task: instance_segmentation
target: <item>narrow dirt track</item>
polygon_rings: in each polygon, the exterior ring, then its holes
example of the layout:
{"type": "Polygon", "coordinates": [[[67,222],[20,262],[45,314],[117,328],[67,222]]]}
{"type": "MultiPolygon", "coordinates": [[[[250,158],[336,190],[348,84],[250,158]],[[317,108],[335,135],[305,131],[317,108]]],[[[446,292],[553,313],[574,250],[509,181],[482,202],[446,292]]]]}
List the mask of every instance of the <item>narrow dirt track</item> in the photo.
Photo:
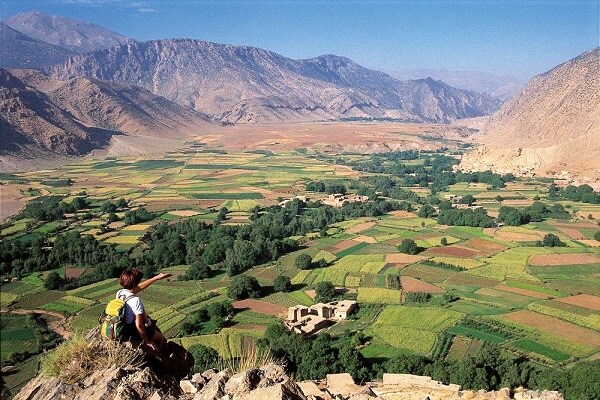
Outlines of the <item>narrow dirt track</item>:
{"type": "Polygon", "coordinates": [[[60,313],[38,309],[31,310],[25,309],[1,309],[0,313],[17,314],[21,315],[34,314],[43,314],[50,315],[54,317],[58,318],[58,321],[53,321],[48,324],[48,328],[54,331],[61,336],[66,339],[72,336],[73,333],[69,327],[70,317],[66,317],[60,313]]]}

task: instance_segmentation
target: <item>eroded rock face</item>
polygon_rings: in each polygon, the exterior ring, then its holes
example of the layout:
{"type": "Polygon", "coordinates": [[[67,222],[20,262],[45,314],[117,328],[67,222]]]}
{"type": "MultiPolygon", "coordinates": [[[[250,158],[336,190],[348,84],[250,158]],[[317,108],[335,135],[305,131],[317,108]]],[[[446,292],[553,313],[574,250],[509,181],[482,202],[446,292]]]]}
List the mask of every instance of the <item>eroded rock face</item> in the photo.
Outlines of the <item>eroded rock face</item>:
{"type": "Polygon", "coordinates": [[[179,382],[171,377],[159,376],[149,368],[141,369],[126,369],[113,367],[94,373],[78,384],[69,385],[56,378],[38,377],[28,383],[14,399],[19,400],[102,400],[106,399],[125,400],[269,400],[410,400],[419,399],[444,400],[565,400],[559,392],[525,390],[521,388],[513,391],[507,388],[492,392],[463,390],[457,385],[446,385],[427,377],[404,374],[385,374],[383,382],[371,382],[364,385],[357,385],[349,374],[329,374],[324,381],[294,382],[280,365],[271,364],[260,368],[255,368],[239,373],[233,373],[227,370],[222,371],[210,370],[179,382]]]}

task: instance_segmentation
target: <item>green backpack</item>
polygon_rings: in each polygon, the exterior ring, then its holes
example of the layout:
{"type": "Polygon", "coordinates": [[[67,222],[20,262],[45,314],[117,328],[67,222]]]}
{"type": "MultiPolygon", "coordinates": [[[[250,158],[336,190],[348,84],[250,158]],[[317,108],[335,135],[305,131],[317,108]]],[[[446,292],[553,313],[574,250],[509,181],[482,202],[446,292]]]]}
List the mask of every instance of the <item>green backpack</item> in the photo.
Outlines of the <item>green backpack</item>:
{"type": "Polygon", "coordinates": [[[125,325],[125,318],[126,302],[130,299],[136,296],[132,294],[124,299],[117,298],[110,301],[107,305],[104,312],[98,321],[101,323],[100,332],[101,337],[113,340],[119,340],[122,336],[125,325]]]}

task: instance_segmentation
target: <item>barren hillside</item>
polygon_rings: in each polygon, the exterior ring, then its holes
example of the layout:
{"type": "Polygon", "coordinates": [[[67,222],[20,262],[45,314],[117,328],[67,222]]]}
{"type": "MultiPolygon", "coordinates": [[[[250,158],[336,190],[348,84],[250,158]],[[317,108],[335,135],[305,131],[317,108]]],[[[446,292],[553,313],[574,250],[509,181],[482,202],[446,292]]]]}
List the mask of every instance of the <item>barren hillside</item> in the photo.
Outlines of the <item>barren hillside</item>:
{"type": "Polygon", "coordinates": [[[524,89],[494,114],[476,137],[477,141],[484,145],[466,157],[461,165],[468,169],[488,169],[521,172],[532,171],[559,174],[563,171],[600,179],[600,74],[600,48],[596,48],[560,65],[541,75],[534,77],[524,89]]]}

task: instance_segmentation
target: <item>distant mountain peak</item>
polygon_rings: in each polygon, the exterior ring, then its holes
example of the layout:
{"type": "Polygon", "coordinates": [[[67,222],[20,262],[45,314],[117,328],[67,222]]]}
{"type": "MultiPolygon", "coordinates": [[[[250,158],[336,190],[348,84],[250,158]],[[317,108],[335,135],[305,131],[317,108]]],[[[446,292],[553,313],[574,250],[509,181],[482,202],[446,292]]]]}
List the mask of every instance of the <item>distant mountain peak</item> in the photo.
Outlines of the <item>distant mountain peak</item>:
{"type": "Polygon", "coordinates": [[[84,21],[48,14],[35,10],[28,12],[20,13],[6,19],[5,23],[13,29],[33,38],[64,49],[78,53],[83,53],[113,46],[125,43],[134,42],[131,38],[109,30],[103,27],[84,21]]]}

